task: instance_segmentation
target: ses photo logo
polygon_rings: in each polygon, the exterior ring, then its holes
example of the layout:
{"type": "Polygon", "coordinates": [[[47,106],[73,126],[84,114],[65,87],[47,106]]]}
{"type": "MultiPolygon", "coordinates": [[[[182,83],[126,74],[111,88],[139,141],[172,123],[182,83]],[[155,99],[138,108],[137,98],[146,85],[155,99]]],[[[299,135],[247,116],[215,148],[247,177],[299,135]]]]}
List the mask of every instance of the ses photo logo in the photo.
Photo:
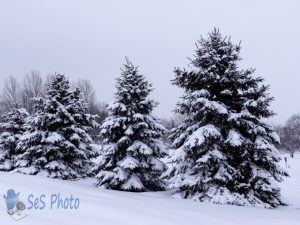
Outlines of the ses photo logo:
{"type": "Polygon", "coordinates": [[[46,209],[55,210],[75,210],[79,209],[80,205],[80,200],[72,195],[67,198],[62,197],[61,193],[52,194],[48,197],[45,193],[38,196],[31,194],[27,196],[27,203],[19,199],[20,193],[16,193],[14,189],[9,189],[4,197],[7,209],[7,213],[15,220],[19,220],[28,216],[28,212],[31,210],[42,210],[46,209]]]}

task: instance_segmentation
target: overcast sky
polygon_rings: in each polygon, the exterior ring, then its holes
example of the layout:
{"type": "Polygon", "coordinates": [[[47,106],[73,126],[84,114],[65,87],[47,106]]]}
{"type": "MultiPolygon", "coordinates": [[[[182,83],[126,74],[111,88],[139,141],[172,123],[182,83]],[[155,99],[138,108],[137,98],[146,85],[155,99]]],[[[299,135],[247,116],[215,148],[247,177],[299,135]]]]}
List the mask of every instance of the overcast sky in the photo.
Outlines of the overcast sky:
{"type": "Polygon", "coordinates": [[[242,41],[242,57],[241,68],[250,67],[256,68],[256,74],[265,78],[267,84],[271,84],[271,93],[276,99],[271,108],[278,114],[271,122],[278,123],[283,123],[291,114],[300,112],[300,12],[300,1],[284,0],[280,1],[272,0],[238,0],[234,1],[192,0],[80,0],[0,0],[0,81],[3,82],[6,76],[11,75],[21,77],[32,69],[40,70],[43,75],[56,72],[64,73],[74,80],[81,77],[90,79],[96,88],[98,99],[105,102],[111,102],[113,97],[115,79],[120,73],[120,67],[125,61],[124,57],[128,56],[135,64],[140,66],[140,71],[153,83],[155,90],[152,96],[160,102],[155,114],[164,118],[169,116],[182,92],[178,88],[171,85],[170,81],[174,76],[173,72],[174,66],[186,67],[189,62],[187,58],[192,56],[195,48],[194,43],[201,35],[205,35],[215,27],[219,27],[221,32],[225,35],[231,35],[233,42],[242,41]]]}

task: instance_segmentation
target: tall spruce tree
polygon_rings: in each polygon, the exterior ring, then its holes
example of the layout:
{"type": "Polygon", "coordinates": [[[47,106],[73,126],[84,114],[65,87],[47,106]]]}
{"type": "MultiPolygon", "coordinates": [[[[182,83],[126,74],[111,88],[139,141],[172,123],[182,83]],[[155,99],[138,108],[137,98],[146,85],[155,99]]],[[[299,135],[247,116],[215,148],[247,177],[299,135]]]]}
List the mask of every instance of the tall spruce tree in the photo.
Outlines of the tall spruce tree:
{"type": "Polygon", "coordinates": [[[275,115],[268,107],[273,99],[268,93],[269,87],[262,84],[263,78],[253,76],[254,69],[240,70],[238,66],[240,49],[240,45],[234,45],[228,37],[223,38],[216,28],[206,39],[202,38],[198,41],[195,57],[191,61],[189,70],[175,69],[175,78],[172,83],[185,91],[182,101],[178,103],[176,111],[185,116],[184,122],[172,131],[171,137],[176,150],[172,158],[173,164],[164,175],[170,182],[170,187],[178,189],[177,197],[190,198],[198,201],[222,204],[247,205],[258,205],[269,208],[284,204],[281,199],[280,189],[275,183],[282,181],[287,174],[278,164],[280,160],[279,154],[274,144],[279,142],[279,138],[273,128],[261,120],[275,115]]]}
{"type": "Polygon", "coordinates": [[[165,169],[165,164],[160,159],[165,153],[165,147],[160,139],[165,131],[165,128],[150,114],[157,103],[147,97],[152,90],[152,85],[139,72],[127,58],[127,62],[124,66],[120,78],[117,78],[115,101],[109,105],[108,110],[110,114],[106,119],[102,125],[100,134],[104,140],[103,152],[99,160],[99,164],[95,167],[95,171],[99,186],[109,189],[128,191],[155,191],[164,189],[164,184],[159,177],[165,169]]]}
{"type": "Polygon", "coordinates": [[[26,109],[13,109],[11,110],[3,116],[4,122],[0,124],[0,129],[3,131],[0,135],[0,170],[5,171],[12,171],[15,167],[15,161],[17,156],[16,147],[21,135],[25,132],[26,128],[25,127],[26,119],[30,116],[26,109]]]}
{"type": "Polygon", "coordinates": [[[36,112],[28,121],[29,130],[21,137],[16,149],[21,153],[18,158],[16,171],[28,174],[37,174],[60,179],[75,179],[87,176],[91,169],[92,165],[91,158],[96,156],[91,147],[92,139],[89,134],[92,127],[98,125],[95,121],[95,116],[85,113],[86,109],[86,105],[81,96],[79,89],[72,91],[68,80],[64,75],[59,74],[51,76],[48,86],[45,98],[36,99],[36,112]]]}

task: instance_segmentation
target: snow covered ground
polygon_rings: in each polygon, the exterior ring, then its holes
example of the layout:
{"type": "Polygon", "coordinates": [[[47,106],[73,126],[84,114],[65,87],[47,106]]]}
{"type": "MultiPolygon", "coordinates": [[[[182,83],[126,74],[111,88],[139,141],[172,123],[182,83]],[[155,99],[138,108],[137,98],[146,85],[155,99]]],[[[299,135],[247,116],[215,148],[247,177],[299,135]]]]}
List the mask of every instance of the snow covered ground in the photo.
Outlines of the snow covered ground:
{"type": "Polygon", "coordinates": [[[0,193],[1,197],[0,206],[0,224],[7,225],[13,224],[48,225],[80,225],[84,224],[93,225],[171,225],[193,224],[214,225],[284,225],[300,224],[300,154],[296,154],[294,160],[287,156],[290,165],[289,172],[292,178],[287,178],[285,182],[281,184],[283,197],[290,203],[290,206],[271,210],[249,207],[238,207],[234,206],[205,204],[188,200],[173,199],[170,192],[148,193],[128,193],[98,189],[93,186],[93,180],[89,179],[73,182],[56,180],[40,177],[8,173],[0,173],[0,193]],[[28,210],[29,216],[19,221],[15,222],[6,212],[6,205],[3,196],[9,188],[14,188],[16,192],[20,192],[20,200],[22,200],[29,206],[27,198],[32,193],[36,198],[45,193],[44,200],[46,204],[43,210],[28,210]],[[78,210],[50,209],[50,195],[60,193],[62,197],[68,197],[72,194],[74,198],[79,198],[80,205],[78,210]]]}

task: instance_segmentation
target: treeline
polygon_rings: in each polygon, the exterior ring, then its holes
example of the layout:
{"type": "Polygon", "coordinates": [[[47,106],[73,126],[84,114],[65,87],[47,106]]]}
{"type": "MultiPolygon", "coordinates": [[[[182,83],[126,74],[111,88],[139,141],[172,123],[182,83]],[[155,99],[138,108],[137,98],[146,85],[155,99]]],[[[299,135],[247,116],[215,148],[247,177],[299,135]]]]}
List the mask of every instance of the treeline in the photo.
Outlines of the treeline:
{"type": "MultiPolygon", "coordinates": [[[[33,70],[20,79],[18,79],[14,76],[9,76],[4,80],[0,96],[0,114],[3,115],[12,109],[17,108],[25,108],[30,115],[35,111],[33,98],[44,97],[49,79],[50,75],[45,76],[45,78],[41,75],[39,71],[33,70]]],[[[275,126],[277,132],[280,138],[281,142],[277,145],[280,150],[291,152],[300,150],[300,114],[294,114],[288,119],[284,125],[279,125],[275,126]]],[[[108,116],[107,108],[107,104],[97,99],[94,87],[88,79],[80,79],[71,83],[72,88],[79,88],[84,99],[87,104],[87,112],[91,114],[97,115],[97,122],[100,123],[108,116]]],[[[183,120],[183,116],[177,113],[175,113],[169,117],[161,119],[162,124],[169,130],[170,130],[178,126],[183,120]]],[[[98,134],[99,130],[95,129],[92,136],[98,141],[100,141],[98,134]]],[[[167,134],[163,136],[165,142],[170,144],[167,134]]],[[[0,122],[3,122],[4,117],[0,115],[0,122]]]]}
{"type": "Polygon", "coordinates": [[[281,143],[277,146],[282,150],[292,153],[300,150],[300,114],[295,114],[290,117],[287,121],[285,125],[280,126],[276,126],[276,130],[280,137],[281,143]]]}
{"type": "MultiPolygon", "coordinates": [[[[36,110],[34,106],[34,99],[45,96],[47,88],[47,84],[50,81],[51,75],[47,75],[45,79],[38,71],[32,71],[20,79],[19,79],[14,76],[9,76],[5,79],[3,83],[2,88],[0,95],[0,111],[1,115],[2,115],[8,112],[12,109],[21,108],[25,108],[29,114],[33,114],[36,110]]],[[[98,116],[97,122],[102,122],[107,115],[106,109],[107,105],[97,99],[94,87],[89,80],[85,79],[80,79],[70,84],[72,89],[79,88],[82,96],[84,100],[87,104],[87,113],[99,115],[98,116]]],[[[3,120],[3,117],[0,117],[0,120],[3,120]]]]}

